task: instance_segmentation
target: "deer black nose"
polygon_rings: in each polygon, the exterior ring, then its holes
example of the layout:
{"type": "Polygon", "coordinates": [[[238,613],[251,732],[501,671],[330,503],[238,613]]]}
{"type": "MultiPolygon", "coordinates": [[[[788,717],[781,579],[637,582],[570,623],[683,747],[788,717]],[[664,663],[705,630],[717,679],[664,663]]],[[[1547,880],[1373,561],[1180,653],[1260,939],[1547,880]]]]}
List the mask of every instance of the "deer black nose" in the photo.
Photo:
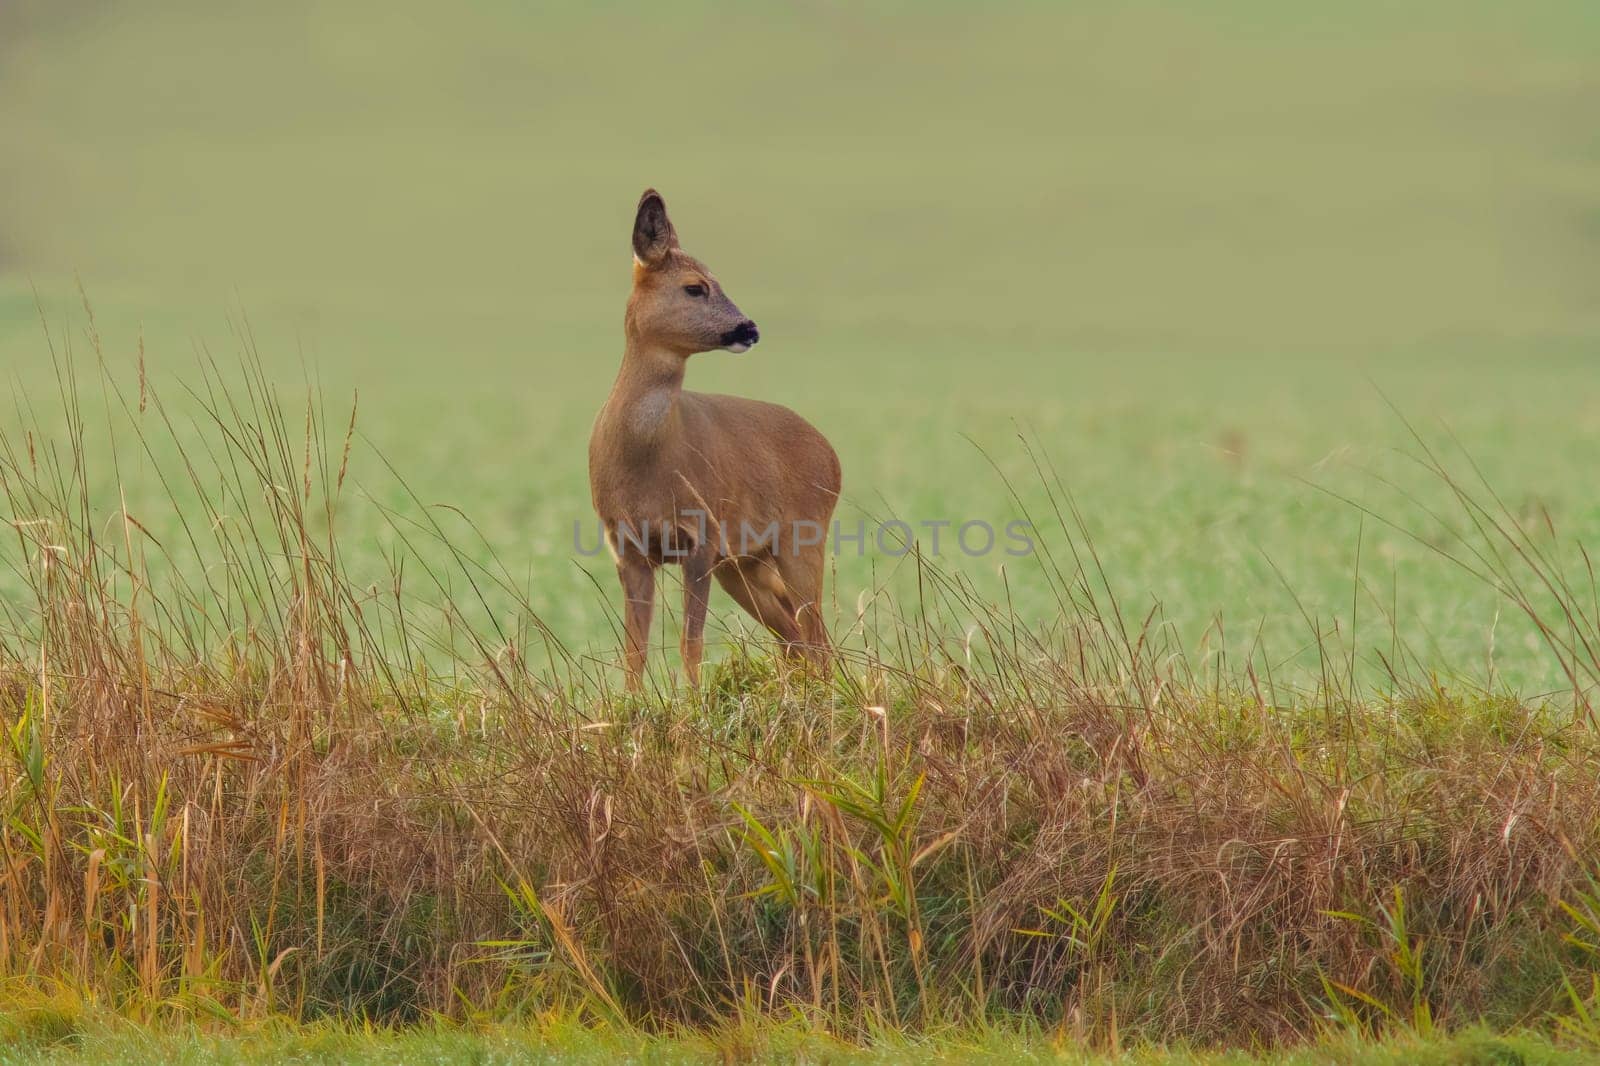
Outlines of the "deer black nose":
{"type": "Polygon", "coordinates": [[[736,344],[753,345],[759,341],[759,332],[755,323],[747,319],[725,334],[722,338],[723,346],[736,344]]]}

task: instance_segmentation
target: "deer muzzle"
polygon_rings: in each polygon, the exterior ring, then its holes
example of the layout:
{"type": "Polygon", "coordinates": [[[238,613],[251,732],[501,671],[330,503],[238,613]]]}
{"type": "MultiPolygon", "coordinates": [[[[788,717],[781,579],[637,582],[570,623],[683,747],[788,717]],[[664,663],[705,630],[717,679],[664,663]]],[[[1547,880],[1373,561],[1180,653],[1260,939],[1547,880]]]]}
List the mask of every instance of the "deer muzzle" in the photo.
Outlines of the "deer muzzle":
{"type": "Polygon", "coordinates": [[[725,333],[721,339],[721,347],[736,354],[743,353],[759,341],[759,330],[754,322],[747,319],[725,333]]]}

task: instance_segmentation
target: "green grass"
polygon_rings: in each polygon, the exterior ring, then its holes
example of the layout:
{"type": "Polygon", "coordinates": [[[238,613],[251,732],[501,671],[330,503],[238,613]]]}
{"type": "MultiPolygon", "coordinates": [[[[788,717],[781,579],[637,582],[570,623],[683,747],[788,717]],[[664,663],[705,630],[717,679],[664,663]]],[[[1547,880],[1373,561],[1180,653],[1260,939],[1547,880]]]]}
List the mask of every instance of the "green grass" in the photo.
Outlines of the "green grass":
{"type": "Polygon", "coordinates": [[[776,1025],[709,1035],[661,1037],[595,1031],[556,1020],[538,1026],[461,1028],[436,1026],[405,1031],[269,1025],[247,1034],[221,1035],[192,1031],[147,1032],[72,1017],[36,1014],[0,1016],[0,1064],[135,1066],[156,1062],[206,1066],[263,1062],[349,1065],[429,1062],[438,1066],[555,1063],[703,1064],[753,1061],[871,1066],[913,1062],[957,1064],[1047,1063],[1078,1066],[1572,1066],[1593,1060],[1532,1035],[1496,1035],[1476,1030],[1437,1040],[1406,1038],[1370,1043],[1336,1038],[1293,1051],[1256,1053],[1138,1049],[1115,1053],[1085,1051],[1042,1034],[954,1034],[914,1041],[889,1035],[868,1047],[853,1046],[791,1026],[776,1025]]]}

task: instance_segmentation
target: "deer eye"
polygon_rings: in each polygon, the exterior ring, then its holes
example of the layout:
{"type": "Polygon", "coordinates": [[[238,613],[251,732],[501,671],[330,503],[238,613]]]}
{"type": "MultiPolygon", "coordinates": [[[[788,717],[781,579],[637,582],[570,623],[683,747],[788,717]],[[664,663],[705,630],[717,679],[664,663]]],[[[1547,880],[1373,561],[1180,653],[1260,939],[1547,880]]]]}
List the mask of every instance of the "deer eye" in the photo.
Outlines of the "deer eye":
{"type": "Polygon", "coordinates": [[[684,286],[684,292],[689,296],[698,298],[706,296],[708,290],[704,285],[698,284],[684,286]]]}

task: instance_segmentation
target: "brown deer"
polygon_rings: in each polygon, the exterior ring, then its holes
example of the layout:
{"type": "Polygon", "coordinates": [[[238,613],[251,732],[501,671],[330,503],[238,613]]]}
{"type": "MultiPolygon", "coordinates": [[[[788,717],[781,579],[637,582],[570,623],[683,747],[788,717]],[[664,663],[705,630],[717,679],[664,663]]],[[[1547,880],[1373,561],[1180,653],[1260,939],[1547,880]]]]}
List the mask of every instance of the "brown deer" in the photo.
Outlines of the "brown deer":
{"type": "Polygon", "coordinates": [[[827,527],[839,494],[842,473],[836,454],[821,433],[788,408],[751,399],[687,391],[682,387],[689,356],[716,348],[742,354],[760,339],[756,325],[732,302],[707,267],[681,249],[662,197],[651,188],[638,203],[633,230],[633,285],[625,316],[625,346],[620,372],[592,430],[588,454],[592,500],[616,560],[624,595],[626,673],[630,691],[642,685],[658,567],[680,562],[684,573],[683,661],[690,685],[697,685],[712,577],[747,612],[775,634],[786,652],[825,672],[831,647],[821,613],[827,527]]]}

